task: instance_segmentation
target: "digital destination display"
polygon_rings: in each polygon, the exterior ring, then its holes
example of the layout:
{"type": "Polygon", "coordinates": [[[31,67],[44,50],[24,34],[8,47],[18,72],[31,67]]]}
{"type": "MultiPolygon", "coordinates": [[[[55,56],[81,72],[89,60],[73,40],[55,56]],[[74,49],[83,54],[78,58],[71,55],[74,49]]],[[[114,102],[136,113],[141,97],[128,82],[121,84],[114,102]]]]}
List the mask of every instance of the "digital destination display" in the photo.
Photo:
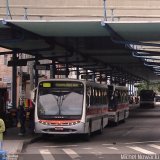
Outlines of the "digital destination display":
{"type": "Polygon", "coordinates": [[[51,87],[51,83],[49,82],[43,82],[42,84],[44,88],[50,88],[51,87]]]}
{"type": "Polygon", "coordinates": [[[57,82],[53,85],[55,85],[55,87],[79,87],[83,85],[79,83],[73,83],[63,82],[65,83],[61,82],[57,82]]]}
{"type": "Polygon", "coordinates": [[[65,82],[54,81],[52,82],[41,82],[40,85],[41,87],[46,88],[52,88],[50,87],[57,88],[71,88],[69,87],[74,88],[78,88],[83,86],[83,84],[78,82],[67,82],[63,81],[65,82]]]}

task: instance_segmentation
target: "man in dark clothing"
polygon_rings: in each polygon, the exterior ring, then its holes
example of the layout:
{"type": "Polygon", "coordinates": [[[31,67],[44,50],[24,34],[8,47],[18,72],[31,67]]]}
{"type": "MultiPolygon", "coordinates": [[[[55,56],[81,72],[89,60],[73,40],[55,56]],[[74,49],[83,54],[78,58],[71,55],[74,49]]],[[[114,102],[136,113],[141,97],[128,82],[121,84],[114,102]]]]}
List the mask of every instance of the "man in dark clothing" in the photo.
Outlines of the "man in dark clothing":
{"type": "Polygon", "coordinates": [[[19,135],[24,135],[26,131],[25,126],[26,117],[26,113],[24,108],[24,104],[23,101],[21,101],[18,109],[18,116],[20,124],[20,130],[19,135]]]}

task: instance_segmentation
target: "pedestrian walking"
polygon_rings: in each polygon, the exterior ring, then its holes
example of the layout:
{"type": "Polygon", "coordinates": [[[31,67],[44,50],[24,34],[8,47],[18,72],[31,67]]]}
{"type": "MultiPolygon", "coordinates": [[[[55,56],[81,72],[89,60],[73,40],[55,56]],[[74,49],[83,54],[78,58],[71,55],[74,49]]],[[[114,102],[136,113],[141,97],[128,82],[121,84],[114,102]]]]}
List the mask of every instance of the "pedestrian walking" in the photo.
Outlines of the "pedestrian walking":
{"type": "Polygon", "coordinates": [[[24,103],[21,99],[20,102],[20,104],[18,108],[18,117],[20,124],[20,130],[19,135],[24,135],[26,131],[25,123],[26,121],[26,112],[24,108],[24,103]]]}
{"type": "Polygon", "coordinates": [[[3,119],[0,118],[0,150],[4,149],[3,148],[3,134],[5,131],[5,124],[3,120],[3,119]]]}

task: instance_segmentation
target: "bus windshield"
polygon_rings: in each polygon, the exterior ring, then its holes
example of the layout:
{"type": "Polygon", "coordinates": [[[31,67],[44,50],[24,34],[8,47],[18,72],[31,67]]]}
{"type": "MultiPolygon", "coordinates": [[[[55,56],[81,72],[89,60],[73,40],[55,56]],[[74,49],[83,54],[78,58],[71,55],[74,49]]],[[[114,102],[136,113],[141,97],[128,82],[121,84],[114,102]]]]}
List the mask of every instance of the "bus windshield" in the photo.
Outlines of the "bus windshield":
{"type": "Polygon", "coordinates": [[[54,81],[50,82],[41,82],[39,86],[39,90],[37,107],[38,117],[41,119],[63,119],[61,118],[68,119],[76,119],[81,117],[82,113],[83,99],[84,85],[80,82],[69,82],[57,81],[54,81]]]}

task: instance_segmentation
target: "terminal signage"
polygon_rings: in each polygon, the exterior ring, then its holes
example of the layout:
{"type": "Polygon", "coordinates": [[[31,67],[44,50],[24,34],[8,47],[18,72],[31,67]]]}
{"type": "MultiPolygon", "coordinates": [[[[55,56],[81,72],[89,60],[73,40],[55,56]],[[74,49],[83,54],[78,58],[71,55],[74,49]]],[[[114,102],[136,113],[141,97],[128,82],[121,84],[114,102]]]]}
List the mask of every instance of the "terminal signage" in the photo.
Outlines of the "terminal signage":
{"type": "Polygon", "coordinates": [[[50,66],[48,65],[35,65],[35,69],[40,70],[50,70],[50,66]]]}

